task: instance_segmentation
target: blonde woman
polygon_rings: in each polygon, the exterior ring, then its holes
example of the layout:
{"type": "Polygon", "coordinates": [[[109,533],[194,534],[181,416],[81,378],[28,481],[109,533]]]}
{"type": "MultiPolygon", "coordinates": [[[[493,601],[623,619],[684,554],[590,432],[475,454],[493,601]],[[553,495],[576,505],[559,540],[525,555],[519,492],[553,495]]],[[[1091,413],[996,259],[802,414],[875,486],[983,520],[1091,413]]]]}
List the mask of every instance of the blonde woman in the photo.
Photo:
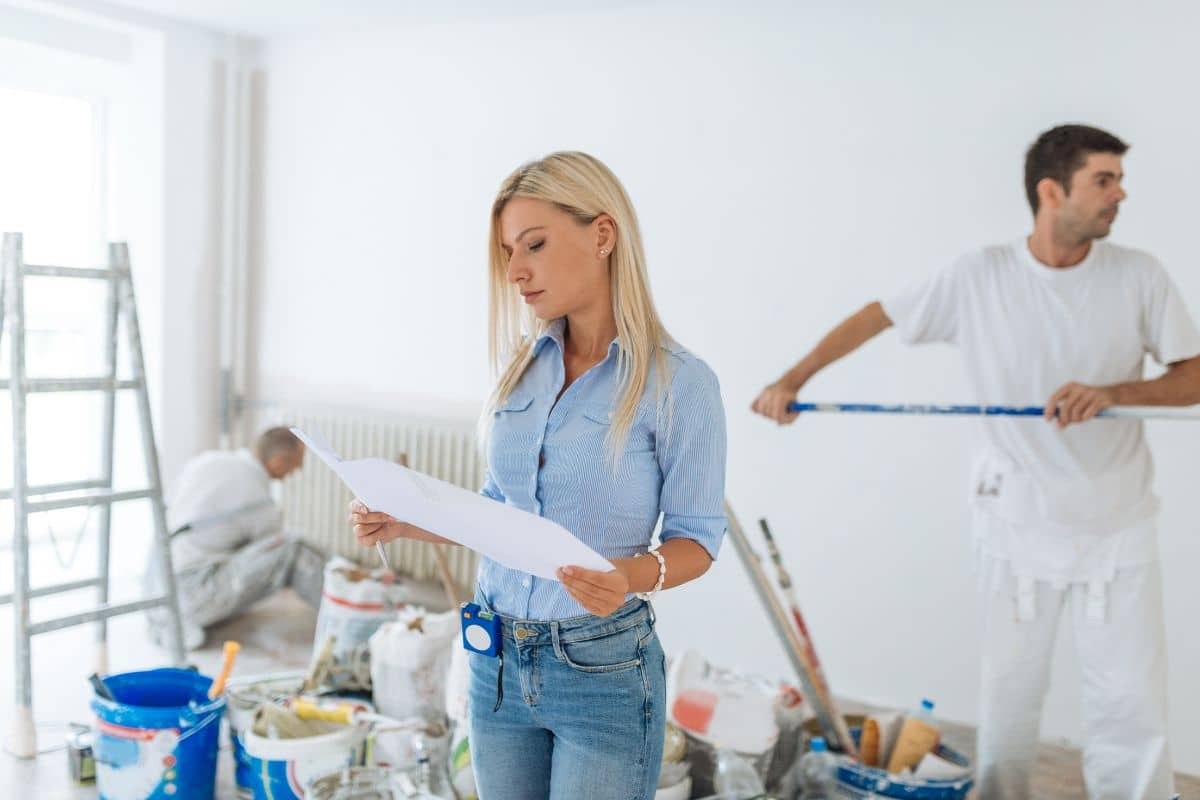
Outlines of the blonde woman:
{"type": "MultiPolygon", "coordinates": [[[[471,654],[471,748],[481,800],[650,798],[655,794],[665,722],[664,659],[648,597],[702,576],[709,568],[725,533],[723,502],[726,443],[724,413],[716,377],[707,365],[668,337],[651,300],[638,221],[623,187],[606,165],[581,152],[560,152],[521,167],[505,180],[493,205],[490,236],[491,356],[500,376],[488,406],[487,476],[482,494],[556,521],[614,564],[611,572],[565,567],[552,582],[483,559],[476,601],[503,618],[502,659],[471,654]],[[653,532],[661,515],[661,546],[651,550],[653,532]]],[[[440,536],[354,504],[351,515],[358,541],[367,546],[401,537],[443,542],[440,536]]]]}

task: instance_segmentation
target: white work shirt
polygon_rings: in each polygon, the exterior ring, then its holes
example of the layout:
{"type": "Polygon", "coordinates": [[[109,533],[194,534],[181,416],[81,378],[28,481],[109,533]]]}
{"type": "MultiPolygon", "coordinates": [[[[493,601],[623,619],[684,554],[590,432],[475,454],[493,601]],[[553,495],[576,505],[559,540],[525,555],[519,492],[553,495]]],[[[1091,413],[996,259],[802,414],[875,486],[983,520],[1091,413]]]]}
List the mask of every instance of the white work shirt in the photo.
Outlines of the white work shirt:
{"type": "MultiPolygon", "coordinates": [[[[905,343],[947,342],[960,348],[976,403],[1039,406],[1066,382],[1105,385],[1142,380],[1146,353],[1163,366],[1200,355],[1200,334],[1163,267],[1149,254],[1105,242],[1094,242],[1086,258],[1075,267],[1056,269],[1037,262],[1024,240],[971,252],[938,274],[882,303],[905,343]]],[[[988,540],[979,543],[989,554],[1011,559],[1019,571],[1038,578],[1060,581],[1110,579],[1113,569],[1155,559],[1154,520],[1158,504],[1152,490],[1153,465],[1140,420],[1095,420],[1060,431],[1056,425],[1032,418],[994,417],[980,421],[981,433],[973,481],[974,502],[1001,524],[985,526],[988,540]]]]}
{"type": "Polygon", "coordinates": [[[223,561],[236,550],[256,539],[282,532],[282,515],[270,493],[270,477],[264,467],[252,453],[245,449],[236,451],[207,451],[190,460],[179,475],[167,499],[168,529],[173,532],[189,524],[193,529],[172,537],[173,566],[176,572],[223,561]]]}

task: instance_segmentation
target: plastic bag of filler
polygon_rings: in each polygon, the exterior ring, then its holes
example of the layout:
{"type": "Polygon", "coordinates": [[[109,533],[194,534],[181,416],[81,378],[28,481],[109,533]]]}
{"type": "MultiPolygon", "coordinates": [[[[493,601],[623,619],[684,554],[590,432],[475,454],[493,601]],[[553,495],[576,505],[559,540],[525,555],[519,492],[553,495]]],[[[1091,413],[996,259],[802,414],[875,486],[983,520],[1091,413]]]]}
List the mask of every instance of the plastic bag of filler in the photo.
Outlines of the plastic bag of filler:
{"type": "MultiPolygon", "coordinates": [[[[335,638],[332,654],[336,664],[347,665],[364,662],[371,635],[384,623],[396,619],[400,610],[413,605],[435,611],[446,611],[449,604],[439,584],[432,580],[420,580],[399,576],[387,569],[364,569],[341,557],[335,557],[327,563],[324,572],[324,585],[314,639],[314,658],[319,657],[326,642],[331,636],[335,638]]],[[[369,684],[356,687],[339,686],[344,689],[357,688],[368,689],[369,684]]]]}
{"type": "Polygon", "coordinates": [[[396,621],[384,623],[369,639],[371,677],[376,704],[381,713],[395,719],[421,718],[429,722],[445,721],[444,688],[450,660],[450,644],[456,640],[459,629],[458,611],[431,614],[421,609],[410,607],[399,612],[396,621]]]}

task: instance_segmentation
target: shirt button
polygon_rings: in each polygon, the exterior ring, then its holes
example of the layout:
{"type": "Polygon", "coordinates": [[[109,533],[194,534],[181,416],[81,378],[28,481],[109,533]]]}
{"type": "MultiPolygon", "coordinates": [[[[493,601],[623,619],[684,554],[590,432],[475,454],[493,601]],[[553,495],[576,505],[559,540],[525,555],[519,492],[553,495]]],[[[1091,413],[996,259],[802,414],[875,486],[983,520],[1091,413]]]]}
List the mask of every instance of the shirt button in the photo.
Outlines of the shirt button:
{"type": "Polygon", "coordinates": [[[531,586],[531,582],[529,578],[527,578],[522,580],[522,584],[525,588],[529,588],[531,586]]]}

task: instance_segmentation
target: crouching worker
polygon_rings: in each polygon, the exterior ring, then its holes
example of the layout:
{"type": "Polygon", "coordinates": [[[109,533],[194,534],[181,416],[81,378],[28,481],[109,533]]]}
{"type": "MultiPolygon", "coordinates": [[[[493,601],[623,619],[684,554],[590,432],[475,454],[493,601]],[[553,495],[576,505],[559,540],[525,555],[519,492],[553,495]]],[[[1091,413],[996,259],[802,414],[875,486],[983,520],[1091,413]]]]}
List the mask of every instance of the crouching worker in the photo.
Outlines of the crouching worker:
{"type": "MultiPolygon", "coordinates": [[[[323,554],[282,529],[282,514],[271,495],[271,480],[280,480],[302,466],[305,447],[285,426],[266,430],[257,439],[252,450],[210,451],[199,454],[186,464],[167,497],[168,528],[171,533],[171,552],[182,616],[185,645],[190,651],[203,645],[205,628],[227,619],[289,585],[316,608],[320,600],[323,554]]],[[[151,613],[151,633],[157,638],[163,629],[160,608],[151,613]]],[[[148,568],[146,573],[151,589],[157,588],[156,570],[148,568]]]]}

